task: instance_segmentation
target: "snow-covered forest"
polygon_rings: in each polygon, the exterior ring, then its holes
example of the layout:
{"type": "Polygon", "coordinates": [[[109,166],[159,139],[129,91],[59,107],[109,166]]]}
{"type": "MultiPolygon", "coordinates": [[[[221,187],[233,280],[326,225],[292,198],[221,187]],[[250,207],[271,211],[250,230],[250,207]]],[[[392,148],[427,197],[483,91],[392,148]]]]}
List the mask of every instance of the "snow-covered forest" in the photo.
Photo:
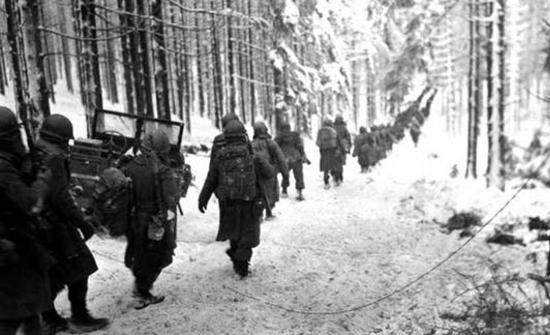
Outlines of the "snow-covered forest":
{"type": "MultiPolygon", "coordinates": [[[[183,122],[185,157],[195,176],[189,192],[180,202],[184,215],[178,218],[178,245],[174,262],[160,277],[154,289],[168,296],[165,302],[140,311],[131,307],[132,274],[124,267],[124,240],[96,235],[88,242],[101,268],[90,279],[89,305],[95,314],[111,317],[112,325],[96,334],[547,334],[550,323],[550,251],[547,246],[550,217],[550,1],[535,0],[6,0],[0,2],[0,104],[16,111],[29,141],[36,139],[43,118],[53,113],[65,114],[73,123],[76,137],[91,137],[94,111],[100,109],[183,122]],[[276,219],[262,224],[261,244],[255,251],[249,279],[241,280],[234,276],[224,253],[225,244],[214,242],[219,217],[214,203],[205,216],[197,212],[197,198],[209,167],[208,149],[221,129],[222,116],[235,113],[249,130],[255,121],[264,120],[274,136],[286,121],[303,136],[311,165],[305,166],[305,201],[282,199],[275,209],[276,219]],[[353,158],[348,156],[343,185],[324,191],[318,167],[319,155],[314,138],[324,119],[342,115],[354,138],[362,127],[372,130],[405,121],[406,137],[395,143],[391,151],[365,174],[353,158]],[[421,131],[417,146],[407,135],[414,126],[421,131]]],[[[68,300],[57,301],[62,313],[69,314],[68,300]]]]}

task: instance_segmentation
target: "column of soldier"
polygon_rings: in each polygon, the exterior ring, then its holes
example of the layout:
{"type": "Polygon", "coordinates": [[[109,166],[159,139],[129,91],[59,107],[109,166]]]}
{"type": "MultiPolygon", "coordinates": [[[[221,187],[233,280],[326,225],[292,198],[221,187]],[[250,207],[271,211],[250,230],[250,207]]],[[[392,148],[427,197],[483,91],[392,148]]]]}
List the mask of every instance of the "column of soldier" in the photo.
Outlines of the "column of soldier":
{"type": "MultiPolygon", "coordinates": [[[[52,334],[69,329],[74,332],[87,332],[107,327],[109,319],[92,317],[86,306],[88,279],[98,268],[86,241],[94,234],[94,227],[84,217],[71,194],[68,158],[69,141],[73,138],[72,124],[66,117],[56,114],[47,117],[42,123],[38,140],[28,154],[21,137],[20,126],[14,113],[6,107],[0,107],[0,203],[2,213],[0,224],[0,334],[15,334],[19,330],[26,334],[52,334]],[[66,320],[55,310],[54,299],[66,286],[73,316],[66,320]]],[[[278,173],[282,174],[281,197],[288,197],[289,171],[293,171],[297,200],[304,200],[303,163],[309,164],[299,132],[291,131],[288,123],[282,123],[278,134],[273,141],[264,122],[254,123],[254,135],[251,142],[244,127],[235,114],[228,114],[222,120],[223,132],[214,139],[208,173],[198,199],[198,209],[204,213],[211,195],[215,194],[218,199],[220,216],[216,241],[229,241],[228,255],[235,271],[241,278],[248,277],[252,249],[260,245],[260,221],[274,219],[273,208],[279,199],[278,173]]],[[[168,155],[170,148],[168,136],[159,129],[145,135],[137,154],[120,169],[131,181],[130,219],[125,232],[127,240],[124,262],[136,278],[132,295],[136,298],[135,309],[162,302],[164,297],[150,293],[153,285],[163,269],[172,263],[176,241],[176,208],[179,198],[176,173],[170,166],[168,155]]],[[[328,119],[324,120],[316,141],[321,153],[320,167],[326,188],[330,187],[329,180],[331,175],[335,186],[343,182],[343,166],[351,147],[351,137],[341,116],[336,116],[334,124],[328,119]]],[[[416,114],[411,112],[399,115],[393,127],[374,127],[369,135],[363,127],[355,142],[354,155],[358,156],[361,167],[365,171],[383,157],[394,142],[402,138],[405,127],[416,114]]]]}

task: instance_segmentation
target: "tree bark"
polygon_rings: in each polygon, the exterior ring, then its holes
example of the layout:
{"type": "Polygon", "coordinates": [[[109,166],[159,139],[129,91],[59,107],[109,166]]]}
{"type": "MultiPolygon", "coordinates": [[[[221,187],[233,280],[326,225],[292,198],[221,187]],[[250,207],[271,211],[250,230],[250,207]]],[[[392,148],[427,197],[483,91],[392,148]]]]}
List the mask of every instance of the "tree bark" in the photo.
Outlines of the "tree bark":
{"type": "Polygon", "coordinates": [[[25,89],[23,81],[22,60],[20,57],[22,54],[19,47],[18,32],[17,28],[20,24],[20,14],[17,5],[17,0],[5,0],[5,7],[7,18],[7,38],[13,74],[15,101],[16,99],[16,111],[23,124],[27,137],[28,147],[32,149],[35,138],[32,123],[29,115],[25,98],[25,89]]]}
{"type": "MultiPolygon", "coordinates": [[[[95,20],[95,5],[94,0],[84,0],[81,9],[81,16],[83,25],[82,30],[82,35],[85,39],[83,43],[84,47],[83,51],[85,83],[84,85],[86,98],[85,100],[86,116],[88,128],[88,136],[92,135],[92,125],[95,109],[103,109],[103,103],[100,72],[96,25],[95,20]]],[[[97,123],[98,128],[103,128],[103,118],[98,118],[97,123]]]]}
{"type": "Polygon", "coordinates": [[[155,84],[157,111],[159,118],[170,120],[169,88],[168,83],[168,77],[165,40],[164,35],[164,27],[162,23],[163,17],[163,9],[162,0],[155,0],[152,4],[152,14],[155,19],[153,26],[154,39],[156,54],[156,59],[155,84]]]}
{"type": "Polygon", "coordinates": [[[28,76],[28,94],[29,96],[28,107],[31,133],[33,138],[37,138],[39,128],[44,118],[50,115],[50,111],[48,97],[48,89],[45,74],[44,60],[42,54],[41,34],[39,30],[40,20],[40,14],[37,0],[27,0],[22,2],[22,8],[23,40],[25,48],[26,63],[28,68],[27,74],[28,76]]]}

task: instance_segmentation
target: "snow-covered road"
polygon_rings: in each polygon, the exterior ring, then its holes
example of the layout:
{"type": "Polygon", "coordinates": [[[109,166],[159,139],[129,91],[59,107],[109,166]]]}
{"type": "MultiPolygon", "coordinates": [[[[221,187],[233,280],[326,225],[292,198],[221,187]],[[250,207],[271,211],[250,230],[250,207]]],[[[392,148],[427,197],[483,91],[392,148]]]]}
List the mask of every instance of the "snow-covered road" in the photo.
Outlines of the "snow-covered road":
{"type": "MultiPolygon", "coordinates": [[[[483,276],[485,272],[484,256],[491,254],[515,267],[524,261],[525,252],[519,249],[488,246],[482,238],[476,239],[450,262],[409,289],[377,304],[348,313],[329,315],[311,315],[300,312],[335,312],[366,304],[387,294],[418,276],[463,243],[454,235],[442,234],[432,220],[445,221],[456,209],[479,208],[487,217],[510,195],[484,189],[481,184],[467,183],[447,177],[459,154],[446,151],[446,146],[435,137],[439,133],[428,131],[430,138],[422,138],[419,148],[414,148],[408,137],[378,166],[368,174],[361,174],[355,160],[349,156],[342,186],[324,190],[318,167],[318,155],[310,142],[308,150],[313,164],[306,167],[306,201],[296,202],[292,188],[288,199],[282,199],[274,211],[278,219],[262,224],[262,243],[255,250],[251,265],[251,276],[244,281],[237,278],[225,253],[226,244],[214,242],[218,218],[217,204],[212,198],[206,214],[199,213],[196,207],[198,193],[206,174],[207,157],[189,156],[188,161],[193,167],[196,185],[182,202],[185,214],[179,221],[178,242],[174,264],[164,271],[155,285],[154,293],[166,295],[165,302],[137,311],[131,305],[132,276],[122,263],[125,243],[120,240],[93,238],[90,243],[101,269],[90,278],[89,306],[94,315],[111,317],[113,321],[109,329],[96,334],[371,334],[425,334],[438,325],[437,311],[462,288],[457,272],[483,276]]],[[[519,197],[509,210],[524,213],[527,202],[533,209],[533,196],[547,197],[547,191],[534,190],[519,197]]],[[[63,298],[58,302],[64,314],[69,315],[68,302],[63,298]]],[[[535,207],[545,214],[545,204],[540,202],[535,207]]]]}

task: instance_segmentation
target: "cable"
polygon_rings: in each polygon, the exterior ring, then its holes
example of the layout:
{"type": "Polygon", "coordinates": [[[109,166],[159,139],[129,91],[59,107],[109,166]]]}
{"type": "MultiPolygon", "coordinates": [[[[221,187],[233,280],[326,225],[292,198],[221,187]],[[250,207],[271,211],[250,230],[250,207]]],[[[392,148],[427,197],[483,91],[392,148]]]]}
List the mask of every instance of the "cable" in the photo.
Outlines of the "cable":
{"type": "MultiPolygon", "coordinates": [[[[315,311],[299,310],[274,303],[261,299],[239,291],[231,287],[225,286],[225,288],[237,294],[262,303],[266,305],[292,313],[308,315],[331,315],[344,314],[368,308],[399,294],[405,291],[432,273],[451,259],[463,249],[486,227],[518,196],[520,192],[524,190],[533,177],[529,177],[504,205],[482,225],[478,231],[467,239],[464,243],[426,271],[421,274],[414,279],[408,282],[396,289],[376,299],[364,304],[339,310],[329,311],[315,311]]],[[[547,155],[540,165],[535,171],[535,175],[542,169],[550,157],[550,154],[547,155]]]]}

